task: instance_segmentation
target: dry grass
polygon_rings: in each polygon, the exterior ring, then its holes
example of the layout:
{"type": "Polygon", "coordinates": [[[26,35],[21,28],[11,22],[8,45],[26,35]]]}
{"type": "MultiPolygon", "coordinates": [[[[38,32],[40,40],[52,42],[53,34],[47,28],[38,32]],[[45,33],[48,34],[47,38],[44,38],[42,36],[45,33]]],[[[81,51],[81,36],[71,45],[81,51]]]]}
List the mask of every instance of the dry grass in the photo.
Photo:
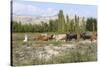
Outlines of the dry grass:
{"type": "Polygon", "coordinates": [[[77,43],[72,41],[73,42],[66,42],[68,43],[60,41],[56,42],[55,40],[49,41],[45,42],[47,41],[42,42],[44,41],[33,41],[32,38],[33,36],[38,35],[36,33],[32,34],[33,33],[28,33],[29,37],[31,37],[28,42],[29,43],[23,43],[23,40],[24,34],[19,33],[15,33],[14,35],[13,33],[13,39],[12,43],[13,49],[12,47],[13,51],[12,49],[13,53],[12,52],[13,56],[13,64],[14,66],[25,65],[34,65],[47,64],[51,64],[66,63],[81,62],[96,61],[97,59],[97,47],[96,43],[90,44],[92,43],[85,42],[87,43],[80,43],[82,42],[77,43]],[[67,45],[69,46],[66,46],[67,45]],[[76,47],[73,47],[74,46],[76,47]]]}

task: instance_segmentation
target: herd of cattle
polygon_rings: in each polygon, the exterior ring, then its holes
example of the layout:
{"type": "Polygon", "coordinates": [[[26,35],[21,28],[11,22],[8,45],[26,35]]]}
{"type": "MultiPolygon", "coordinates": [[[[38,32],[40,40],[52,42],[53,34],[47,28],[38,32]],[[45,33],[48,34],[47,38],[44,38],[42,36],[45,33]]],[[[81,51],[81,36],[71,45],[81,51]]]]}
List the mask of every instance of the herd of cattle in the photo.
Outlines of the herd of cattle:
{"type": "Polygon", "coordinates": [[[74,40],[83,39],[84,40],[88,39],[92,41],[97,39],[97,33],[95,32],[96,33],[90,32],[85,32],[78,34],[74,33],[70,33],[62,34],[55,34],[57,35],[53,34],[49,34],[49,36],[47,33],[38,35],[32,38],[35,40],[39,40],[43,41],[54,40],[55,39],[57,41],[61,40],[66,41],[70,41],[74,39],[74,40]]]}

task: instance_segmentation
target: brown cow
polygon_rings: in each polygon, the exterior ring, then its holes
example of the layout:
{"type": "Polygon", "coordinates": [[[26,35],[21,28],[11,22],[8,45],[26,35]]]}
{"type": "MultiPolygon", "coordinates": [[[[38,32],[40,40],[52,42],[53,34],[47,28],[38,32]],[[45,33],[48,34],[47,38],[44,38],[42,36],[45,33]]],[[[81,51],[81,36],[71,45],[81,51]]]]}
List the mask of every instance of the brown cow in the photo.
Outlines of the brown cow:
{"type": "Polygon", "coordinates": [[[93,33],[91,37],[91,41],[93,41],[97,39],[97,33],[93,33]]]}
{"type": "Polygon", "coordinates": [[[47,41],[53,39],[53,34],[48,36],[42,35],[36,36],[36,37],[32,39],[36,40],[47,41]]]}

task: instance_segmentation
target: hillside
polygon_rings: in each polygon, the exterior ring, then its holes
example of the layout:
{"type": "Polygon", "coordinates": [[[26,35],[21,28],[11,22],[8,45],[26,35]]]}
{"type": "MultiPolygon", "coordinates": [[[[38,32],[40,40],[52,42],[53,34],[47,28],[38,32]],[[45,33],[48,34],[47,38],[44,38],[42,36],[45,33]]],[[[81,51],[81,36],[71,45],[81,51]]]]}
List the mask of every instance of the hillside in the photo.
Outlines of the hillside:
{"type": "Polygon", "coordinates": [[[48,23],[50,19],[51,20],[54,20],[58,18],[57,16],[45,16],[47,17],[43,16],[37,16],[39,17],[35,16],[13,16],[13,21],[22,22],[22,24],[28,23],[35,24],[40,24],[42,21],[48,23]]]}

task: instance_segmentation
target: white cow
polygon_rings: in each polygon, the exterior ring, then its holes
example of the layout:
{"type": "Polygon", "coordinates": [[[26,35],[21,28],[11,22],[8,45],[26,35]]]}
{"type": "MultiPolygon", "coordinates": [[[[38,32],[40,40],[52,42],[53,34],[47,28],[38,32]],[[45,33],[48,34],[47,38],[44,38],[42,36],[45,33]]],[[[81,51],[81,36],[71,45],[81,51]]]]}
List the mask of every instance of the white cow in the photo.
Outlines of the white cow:
{"type": "Polygon", "coordinates": [[[59,35],[55,35],[54,37],[56,40],[57,41],[65,41],[66,35],[67,34],[57,34],[59,35]]]}

